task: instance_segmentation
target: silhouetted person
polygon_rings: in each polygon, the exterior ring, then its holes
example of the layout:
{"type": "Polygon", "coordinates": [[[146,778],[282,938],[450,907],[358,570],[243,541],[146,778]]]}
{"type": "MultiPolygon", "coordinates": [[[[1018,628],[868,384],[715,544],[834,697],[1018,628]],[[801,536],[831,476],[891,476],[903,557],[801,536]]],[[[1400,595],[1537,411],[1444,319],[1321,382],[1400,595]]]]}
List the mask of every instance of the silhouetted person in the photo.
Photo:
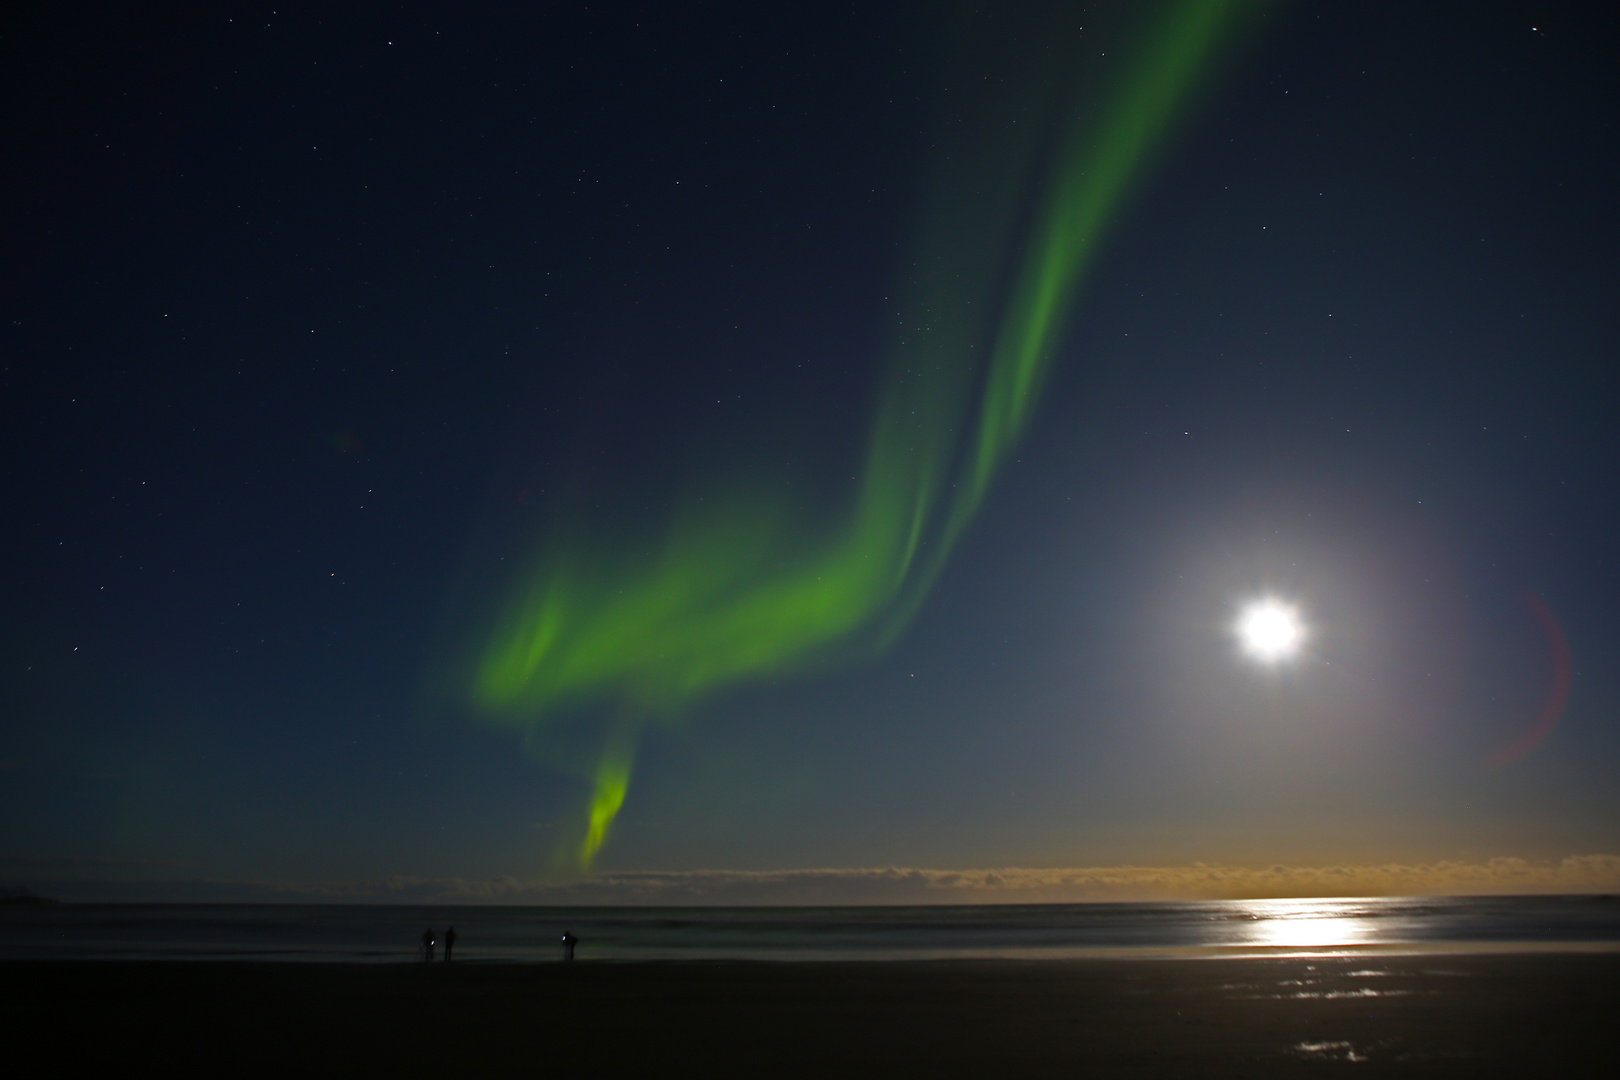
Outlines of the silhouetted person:
{"type": "Polygon", "coordinates": [[[579,940],[571,931],[565,931],[561,939],[564,951],[564,959],[571,962],[574,958],[575,950],[579,940]]]}
{"type": "Polygon", "coordinates": [[[444,961],[449,962],[452,957],[452,951],[457,938],[457,934],[453,926],[445,931],[444,940],[444,961]]]}
{"type": "Polygon", "coordinates": [[[433,929],[430,927],[422,933],[421,942],[421,946],[424,951],[424,962],[432,962],[434,958],[436,940],[433,929]]]}

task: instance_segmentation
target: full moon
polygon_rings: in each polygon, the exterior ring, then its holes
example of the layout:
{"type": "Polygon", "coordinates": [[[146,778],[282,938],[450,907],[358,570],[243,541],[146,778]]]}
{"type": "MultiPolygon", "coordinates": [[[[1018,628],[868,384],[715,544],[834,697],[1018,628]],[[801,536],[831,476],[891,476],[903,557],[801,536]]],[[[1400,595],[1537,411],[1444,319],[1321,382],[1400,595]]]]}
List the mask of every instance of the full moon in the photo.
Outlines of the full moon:
{"type": "Polygon", "coordinates": [[[1304,636],[1304,629],[1294,608],[1273,600],[1266,599],[1252,603],[1243,610],[1234,628],[1245,652],[1259,660],[1273,663],[1296,653],[1304,636]]]}

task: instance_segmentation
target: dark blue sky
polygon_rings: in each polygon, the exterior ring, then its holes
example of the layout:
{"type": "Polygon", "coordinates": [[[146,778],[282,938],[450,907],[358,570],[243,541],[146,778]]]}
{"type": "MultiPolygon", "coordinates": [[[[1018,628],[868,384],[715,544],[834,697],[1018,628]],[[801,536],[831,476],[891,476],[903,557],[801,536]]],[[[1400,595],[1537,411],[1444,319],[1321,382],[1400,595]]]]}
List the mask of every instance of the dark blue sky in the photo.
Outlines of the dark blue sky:
{"type": "MultiPolygon", "coordinates": [[[[893,293],[923,190],[943,33],[931,5],[541,5],[525,13],[300,7],[52,8],[4,35],[0,392],[5,573],[0,593],[0,878],[27,884],[76,877],[305,881],[549,875],[587,788],[524,757],[515,736],[445,702],[436,679],[463,635],[467,594],[500,588],[499,567],[565,514],[653,522],[695,464],[795,458],[791,477],[831,501],[863,448],[893,293]]],[[[615,869],[1375,864],[1620,853],[1616,439],[1616,26],[1593,5],[1295,3],[1275,5],[1199,93],[1127,200],[1083,291],[1038,416],[909,632],[878,661],[756,682],[707,699],[642,744],[632,788],[600,866],[615,869]],[[1312,630],[1309,655],[1275,672],[1244,662],[1226,631],[1240,603],[1267,590],[1297,602],[1312,630]],[[1557,618],[1574,663],[1570,698],[1550,736],[1510,765],[1483,764],[1536,722],[1558,660],[1530,594],[1557,618]]]]}

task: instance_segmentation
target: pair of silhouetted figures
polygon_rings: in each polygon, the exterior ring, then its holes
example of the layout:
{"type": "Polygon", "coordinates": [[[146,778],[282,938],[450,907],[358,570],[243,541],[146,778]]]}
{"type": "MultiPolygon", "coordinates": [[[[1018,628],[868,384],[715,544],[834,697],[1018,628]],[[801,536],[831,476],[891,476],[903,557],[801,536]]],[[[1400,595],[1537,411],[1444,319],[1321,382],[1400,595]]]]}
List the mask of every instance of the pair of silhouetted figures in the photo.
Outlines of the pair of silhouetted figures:
{"type": "MultiPolygon", "coordinates": [[[[431,963],[435,958],[435,951],[438,941],[434,931],[431,927],[425,930],[421,938],[421,945],[424,961],[431,963]]],[[[443,940],[444,961],[449,962],[452,957],[453,948],[457,938],[457,934],[453,926],[446,930],[443,940]]]]}

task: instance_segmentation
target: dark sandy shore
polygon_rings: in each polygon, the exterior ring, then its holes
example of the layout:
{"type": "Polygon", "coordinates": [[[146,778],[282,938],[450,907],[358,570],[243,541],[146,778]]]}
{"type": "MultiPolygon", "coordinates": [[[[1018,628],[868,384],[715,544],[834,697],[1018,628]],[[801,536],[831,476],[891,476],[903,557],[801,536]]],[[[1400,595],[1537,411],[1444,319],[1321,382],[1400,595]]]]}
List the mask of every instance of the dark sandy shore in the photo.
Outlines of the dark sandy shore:
{"type": "Polygon", "coordinates": [[[190,963],[1,963],[7,1057],[21,1061],[27,1047],[45,1051],[43,1073],[75,1065],[223,1074],[328,1071],[422,1075],[1014,1076],[1268,1077],[1273,1076],[1608,1076],[1616,1058],[1610,1034],[1620,1027],[1620,953],[1339,957],[1328,959],[1130,960],[847,963],[609,963],[405,966],[190,963]]]}

